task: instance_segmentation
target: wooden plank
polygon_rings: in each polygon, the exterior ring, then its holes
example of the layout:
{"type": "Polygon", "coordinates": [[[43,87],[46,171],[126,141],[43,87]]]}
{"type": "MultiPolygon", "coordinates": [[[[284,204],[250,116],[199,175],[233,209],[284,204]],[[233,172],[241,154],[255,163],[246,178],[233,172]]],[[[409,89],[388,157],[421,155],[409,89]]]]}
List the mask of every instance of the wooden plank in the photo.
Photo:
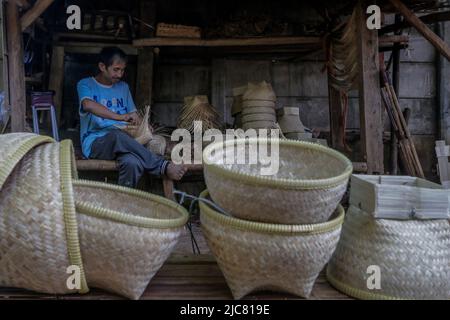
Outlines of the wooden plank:
{"type": "MultiPolygon", "coordinates": [[[[137,39],[133,41],[133,45],[137,47],[154,46],[183,46],[206,47],[224,47],[231,46],[235,47],[242,46],[274,46],[281,45],[304,46],[320,46],[323,40],[319,37],[265,37],[243,38],[215,39],[211,39],[207,40],[203,39],[173,38],[153,37],[155,38],[147,38],[137,39]]],[[[409,38],[406,36],[387,36],[380,39],[380,43],[384,44],[387,43],[407,43],[409,38]]]]}
{"type": "Polygon", "coordinates": [[[337,150],[341,151],[345,151],[344,139],[345,141],[345,128],[343,127],[344,123],[343,119],[344,115],[344,111],[340,92],[334,88],[332,86],[329,81],[328,85],[329,95],[329,106],[330,128],[330,133],[331,147],[337,150]]]}
{"type": "Polygon", "coordinates": [[[175,201],[174,190],[174,181],[165,177],[163,179],[163,188],[165,197],[167,198],[175,201]]]}
{"type": "Polygon", "coordinates": [[[59,126],[61,119],[61,114],[63,99],[64,75],[64,60],[65,52],[64,47],[58,46],[54,46],[52,55],[50,71],[49,86],[49,90],[56,91],[53,100],[55,105],[57,120],[59,126]]]}
{"type": "Polygon", "coordinates": [[[77,160],[76,162],[77,170],[84,171],[114,171],[118,170],[118,164],[116,161],[102,160],[96,160],[92,159],[90,160],[77,160]]]}
{"type": "Polygon", "coordinates": [[[445,57],[450,61],[450,47],[438,36],[429,28],[410,10],[399,0],[389,0],[392,5],[399,11],[412,26],[420,33],[445,57]]]}
{"type": "MultiPolygon", "coordinates": [[[[154,55],[152,47],[138,48],[137,74],[136,89],[136,103],[139,108],[143,108],[147,105],[152,105],[152,100],[154,72],[154,55]]],[[[156,1],[140,1],[140,11],[141,15],[140,19],[153,26],[155,25],[156,19],[156,1]]],[[[153,37],[154,34],[154,30],[143,24],[141,24],[140,31],[140,37],[153,37]]]]}
{"type": "Polygon", "coordinates": [[[20,23],[21,21],[21,30],[23,31],[35,21],[48,7],[52,4],[54,0],[38,0],[34,5],[32,8],[25,12],[25,13],[21,18],[20,23]]]}
{"type": "Polygon", "coordinates": [[[376,173],[384,174],[383,155],[383,127],[381,101],[380,93],[379,72],[378,41],[378,35],[376,30],[369,30],[366,26],[366,16],[365,9],[368,5],[362,0],[356,5],[357,15],[357,27],[358,31],[359,61],[360,70],[358,75],[360,84],[359,91],[360,122],[361,130],[361,144],[364,160],[367,164],[369,174],[376,173]]]}
{"type": "Polygon", "coordinates": [[[154,59],[153,48],[144,48],[138,50],[137,72],[136,91],[136,106],[141,109],[148,105],[152,105],[153,79],[154,59]]]}
{"type": "Polygon", "coordinates": [[[6,8],[7,27],[6,29],[8,49],[8,64],[10,97],[11,115],[11,128],[12,132],[21,132],[25,131],[26,125],[26,98],[25,73],[23,59],[23,44],[22,33],[20,25],[18,7],[14,1],[9,1],[6,8]]]}
{"type": "MultiPolygon", "coordinates": [[[[418,17],[423,23],[428,24],[436,23],[442,21],[449,21],[450,19],[450,11],[445,11],[443,12],[432,13],[418,17]]],[[[396,30],[408,28],[411,25],[406,21],[395,21],[395,23],[390,25],[385,26],[380,29],[379,34],[384,34],[392,32],[395,32],[396,30]]]]}
{"type": "Polygon", "coordinates": [[[278,45],[316,45],[321,43],[321,38],[317,37],[272,37],[250,38],[226,39],[213,39],[209,40],[199,39],[171,38],[162,38],[156,37],[152,38],[138,39],[133,41],[133,45],[138,47],[149,46],[197,46],[201,47],[242,46],[255,46],[278,45]]]}
{"type": "MultiPolygon", "coordinates": [[[[93,54],[99,54],[103,47],[111,46],[111,43],[97,42],[88,42],[66,41],[59,41],[52,44],[56,46],[64,47],[66,53],[70,53],[93,54]]],[[[138,55],[138,50],[130,45],[122,44],[113,44],[123,50],[127,55],[138,55]]]]}

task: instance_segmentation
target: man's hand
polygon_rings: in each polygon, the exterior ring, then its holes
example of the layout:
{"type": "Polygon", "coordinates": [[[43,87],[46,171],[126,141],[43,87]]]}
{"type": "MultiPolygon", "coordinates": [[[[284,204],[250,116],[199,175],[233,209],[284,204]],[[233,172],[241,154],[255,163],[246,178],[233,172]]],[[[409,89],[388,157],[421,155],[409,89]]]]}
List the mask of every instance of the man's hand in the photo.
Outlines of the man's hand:
{"type": "Polygon", "coordinates": [[[133,125],[137,125],[141,123],[141,120],[139,116],[136,112],[130,112],[132,113],[128,113],[121,116],[123,117],[122,121],[129,122],[133,125]]]}

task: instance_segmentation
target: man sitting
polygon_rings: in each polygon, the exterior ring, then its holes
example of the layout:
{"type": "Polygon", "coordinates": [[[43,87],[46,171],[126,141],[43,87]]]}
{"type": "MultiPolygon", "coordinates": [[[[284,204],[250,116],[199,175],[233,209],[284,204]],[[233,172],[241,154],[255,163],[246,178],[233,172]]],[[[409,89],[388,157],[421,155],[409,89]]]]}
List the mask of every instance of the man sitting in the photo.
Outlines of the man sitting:
{"type": "Polygon", "coordinates": [[[185,167],[181,165],[176,165],[153,153],[147,149],[122,130],[118,129],[117,125],[122,126],[127,123],[137,124],[140,120],[127,83],[121,81],[127,64],[127,56],[121,49],[114,47],[106,47],[101,51],[98,64],[99,72],[95,77],[90,77],[80,80],[77,86],[80,104],[79,108],[80,118],[82,151],[85,158],[108,160],[117,160],[119,165],[119,185],[130,187],[135,187],[145,171],[155,175],[166,175],[173,180],[180,180],[186,171],[185,167]]]}

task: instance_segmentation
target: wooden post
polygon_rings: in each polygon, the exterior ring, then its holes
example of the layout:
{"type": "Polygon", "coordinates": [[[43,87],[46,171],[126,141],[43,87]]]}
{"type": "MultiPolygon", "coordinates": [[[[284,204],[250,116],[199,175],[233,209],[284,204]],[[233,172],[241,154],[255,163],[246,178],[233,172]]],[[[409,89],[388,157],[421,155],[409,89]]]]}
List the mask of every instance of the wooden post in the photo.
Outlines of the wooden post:
{"type": "MultiPolygon", "coordinates": [[[[143,108],[144,106],[152,104],[153,74],[154,74],[154,58],[153,47],[145,47],[138,50],[137,72],[136,91],[136,103],[139,108],[143,108]]],[[[141,20],[155,27],[156,15],[156,1],[145,1],[141,0],[141,20]]],[[[150,29],[149,27],[142,24],[140,30],[140,37],[152,37],[154,34],[154,30],[150,29]]]]}
{"type": "MultiPolygon", "coordinates": [[[[393,84],[394,90],[398,97],[400,97],[399,92],[400,68],[400,44],[394,44],[392,53],[393,57],[392,68],[393,84]]],[[[390,175],[397,175],[398,169],[398,141],[392,123],[391,125],[391,136],[390,134],[391,139],[390,152],[391,157],[390,158],[390,175]]],[[[396,14],[395,17],[395,23],[401,24],[401,19],[400,15],[396,14]]],[[[401,29],[398,33],[396,30],[396,34],[401,34],[401,29]]]]}
{"type": "Polygon", "coordinates": [[[7,23],[7,27],[6,31],[8,48],[8,64],[11,112],[11,132],[24,132],[26,127],[26,98],[25,73],[23,59],[23,42],[18,9],[17,5],[15,1],[8,1],[6,13],[7,23]]]}
{"type": "Polygon", "coordinates": [[[65,52],[64,47],[58,46],[54,46],[52,55],[50,71],[49,86],[49,90],[55,91],[54,102],[56,110],[57,115],[58,125],[60,125],[62,109],[63,95],[64,70],[64,58],[65,52]]]}
{"type": "Polygon", "coordinates": [[[430,42],[438,51],[450,61],[450,47],[439,37],[430,29],[410,10],[399,0],[389,0],[392,5],[399,11],[410,24],[430,42]]]}
{"type": "Polygon", "coordinates": [[[345,136],[345,128],[342,128],[343,123],[340,119],[344,116],[343,113],[343,109],[341,96],[340,92],[331,86],[330,82],[328,82],[329,102],[330,136],[331,146],[335,149],[341,151],[345,150],[344,142],[345,136]]]}
{"type": "Polygon", "coordinates": [[[379,74],[378,39],[378,35],[377,30],[369,30],[366,25],[366,10],[367,4],[362,0],[357,3],[357,20],[359,55],[359,101],[360,115],[361,137],[361,144],[364,160],[367,164],[368,174],[377,173],[384,174],[383,155],[383,138],[382,140],[383,129],[379,74]]]}

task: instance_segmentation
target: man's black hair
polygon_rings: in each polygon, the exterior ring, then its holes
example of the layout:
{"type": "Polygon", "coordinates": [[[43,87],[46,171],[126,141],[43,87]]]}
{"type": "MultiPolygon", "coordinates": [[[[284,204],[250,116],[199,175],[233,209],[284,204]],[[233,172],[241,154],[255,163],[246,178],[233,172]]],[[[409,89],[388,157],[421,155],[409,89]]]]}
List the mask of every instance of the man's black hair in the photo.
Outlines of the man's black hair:
{"type": "Polygon", "coordinates": [[[101,51],[100,53],[99,62],[102,62],[107,67],[111,66],[113,64],[114,60],[118,59],[123,61],[126,62],[128,61],[128,58],[124,51],[117,47],[104,47],[101,51]]]}

